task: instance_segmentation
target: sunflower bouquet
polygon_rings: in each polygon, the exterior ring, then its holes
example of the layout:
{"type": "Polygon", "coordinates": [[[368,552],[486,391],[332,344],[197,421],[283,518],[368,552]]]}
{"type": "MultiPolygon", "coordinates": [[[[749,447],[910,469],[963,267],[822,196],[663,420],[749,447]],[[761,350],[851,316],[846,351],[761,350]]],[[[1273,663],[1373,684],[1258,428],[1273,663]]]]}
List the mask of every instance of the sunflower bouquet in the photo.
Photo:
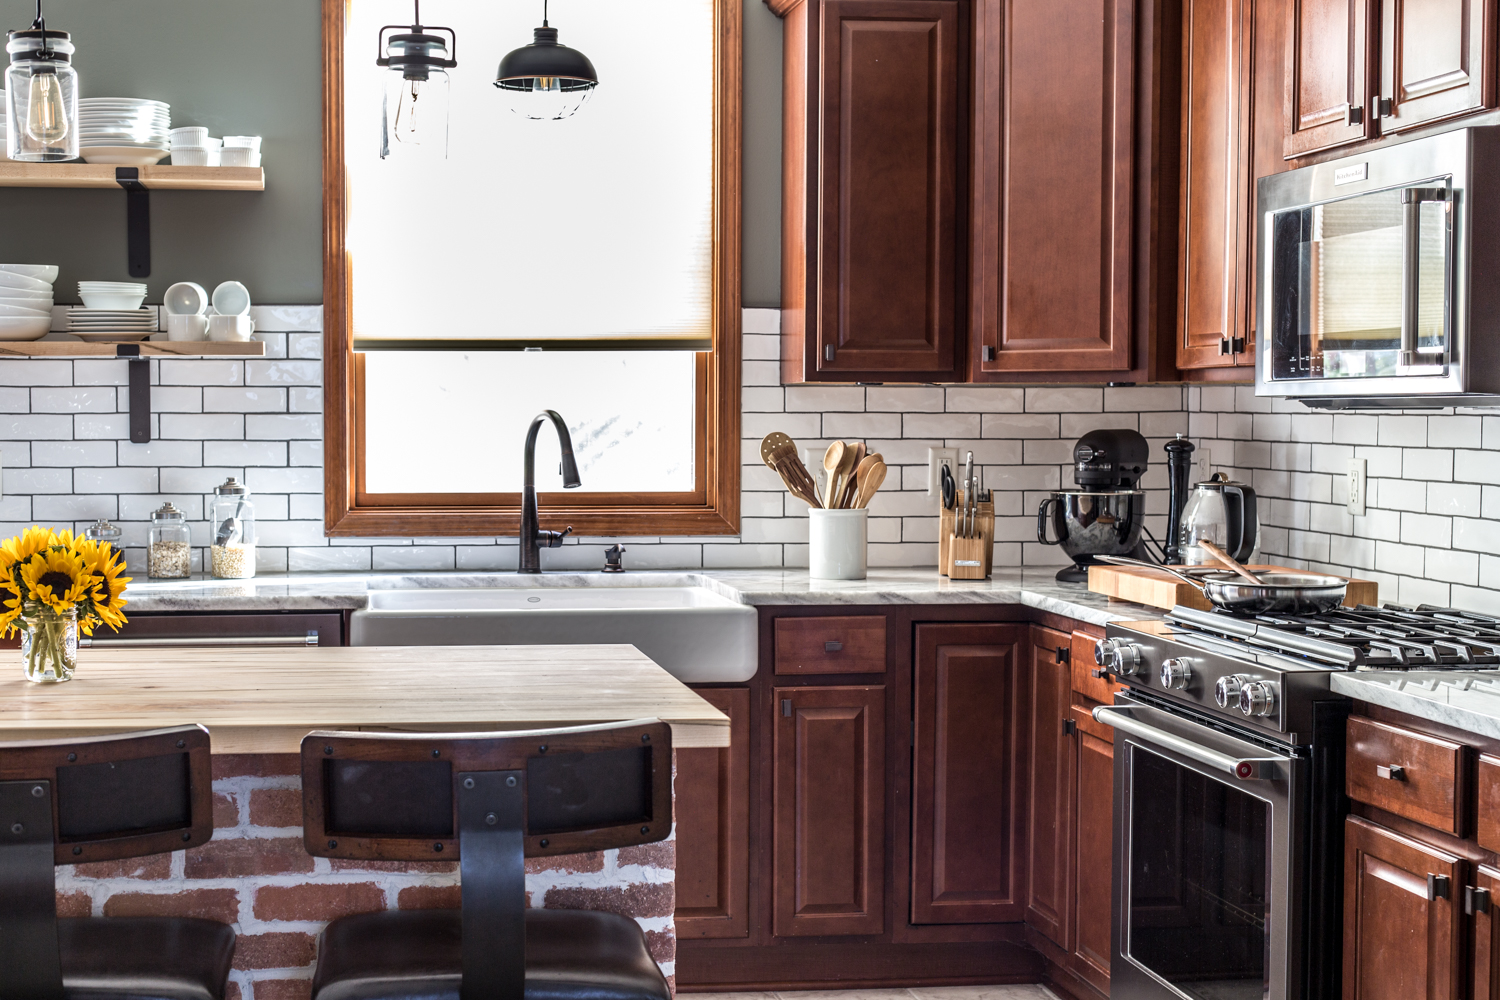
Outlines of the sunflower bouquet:
{"type": "Polygon", "coordinates": [[[36,526],[0,544],[0,635],[8,636],[20,631],[27,676],[33,680],[67,680],[76,664],[77,629],[89,635],[101,623],[117,631],[125,622],[123,593],[131,578],[123,576],[124,558],[108,543],[36,526]]]}

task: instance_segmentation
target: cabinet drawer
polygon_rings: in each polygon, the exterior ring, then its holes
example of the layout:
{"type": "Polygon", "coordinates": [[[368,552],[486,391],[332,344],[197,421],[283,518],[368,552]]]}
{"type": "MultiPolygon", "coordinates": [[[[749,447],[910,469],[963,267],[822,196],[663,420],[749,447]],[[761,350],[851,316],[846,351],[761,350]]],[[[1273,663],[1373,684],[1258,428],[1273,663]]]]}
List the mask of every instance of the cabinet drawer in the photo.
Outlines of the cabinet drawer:
{"type": "Polygon", "coordinates": [[[1087,633],[1074,631],[1071,636],[1070,647],[1070,664],[1072,676],[1072,690],[1088,699],[1103,704],[1114,704],[1114,694],[1124,686],[1093,674],[1098,668],[1094,654],[1094,648],[1097,641],[1096,637],[1087,633]]]}
{"type": "Polygon", "coordinates": [[[816,617],[778,618],[775,623],[775,673],[779,675],[814,674],[862,674],[885,673],[886,621],[885,616],[845,616],[841,617],[816,617]]]}
{"type": "Polygon", "coordinates": [[[1462,744],[1353,716],[1348,723],[1347,790],[1349,797],[1419,823],[1456,835],[1462,835],[1465,806],[1461,793],[1465,750],[1462,744]]]}
{"type": "Polygon", "coordinates": [[[1492,851],[1500,851],[1500,757],[1484,754],[1478,758],[1477,804],[1477,831],[1476,838],[1480,846],[1492,851]]]}

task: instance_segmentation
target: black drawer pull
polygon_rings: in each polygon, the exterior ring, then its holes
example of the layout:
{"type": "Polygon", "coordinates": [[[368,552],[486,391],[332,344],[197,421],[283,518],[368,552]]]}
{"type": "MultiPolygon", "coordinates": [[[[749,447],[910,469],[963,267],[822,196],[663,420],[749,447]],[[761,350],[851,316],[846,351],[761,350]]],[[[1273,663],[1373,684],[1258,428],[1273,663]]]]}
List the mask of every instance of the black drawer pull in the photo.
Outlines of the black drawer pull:
{"type": "Polygon", "coordinates": [[[831,653],[841,651],[843,647],[841,641],[833,640],[829,641],[826,641],[824,645],[825,651],[831,653]]]}
{"type": "Polygon", "coordinates": [[[1070,651],[1068,646],[1060,646],[1055,648],[1055,662],[1061,664],[1070,662],[1070,651]]]}
{"type": "Polygon", "coordinates": [[[1450,891],[1450,878],[1446,875],[1429,873],[1426,877],[1427,885],[1427,898],[1431,901],[1451,898],[1450,891]]]}
{"type": "Polygon", "coordinates": [[[1468,885],[1465,890],[1465,912],[1470,915],[1491,912],[1491,894],[1489,890],[1468,885]]]}
{"type": "Polygon", "coordinates": [[[792,717],[792,703],[791,699],[781,699],[781,710],[783,717],[792,717]]]}
{"type": "Polygon", "coordinates": [[[1076,735],[1077,729],[1077,725],[1075,720],[1070,718],[1062,720],[1063,730],[1065,735],[1070,736],[1076,735]]]}
{"type": "Polygon", "coordinates": [[[1406,778],[1404,767],[1397,765],[1377,765],[1376,770],[1377,777],[1391,780],[1404,782],[1406,778]]]}

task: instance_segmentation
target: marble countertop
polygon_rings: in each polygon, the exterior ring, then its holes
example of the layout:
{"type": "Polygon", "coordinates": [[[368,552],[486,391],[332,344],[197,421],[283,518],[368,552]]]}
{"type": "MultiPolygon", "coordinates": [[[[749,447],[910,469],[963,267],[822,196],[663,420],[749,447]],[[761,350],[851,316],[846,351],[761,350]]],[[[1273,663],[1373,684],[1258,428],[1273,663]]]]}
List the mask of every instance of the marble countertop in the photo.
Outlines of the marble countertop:
{"type": "Polygon", "coordinates": [[[1332,690],[1352,698],[1491,738],[1500,739],[1500,672],[1494,671],[1411,671],[1335,673],[1331,680],[1332,690]]]}
{"type": "Polygon", "coordinates": [[[874,569],[865,581],[812,580],[804,569],[631,572],[618,575],[560,572],[524,577],[514,573],[431,572],[415,573],[268,574],[249,580],[217,580],[200,577],[183,581],[142,581],[129,584],[127,612],[321,610],[363,609],[372,590],[439,588],[702,586],[729,599],[751,606],[774,605],[1018,604],[1097,625],[1113,621],[1162,617],[1160,610],[1110,599],[1088,591],[1084,584],[1057,583],[1054,569],[997,568],[989,581],[953,581],[939,576],[934,568],[874,569]]]}

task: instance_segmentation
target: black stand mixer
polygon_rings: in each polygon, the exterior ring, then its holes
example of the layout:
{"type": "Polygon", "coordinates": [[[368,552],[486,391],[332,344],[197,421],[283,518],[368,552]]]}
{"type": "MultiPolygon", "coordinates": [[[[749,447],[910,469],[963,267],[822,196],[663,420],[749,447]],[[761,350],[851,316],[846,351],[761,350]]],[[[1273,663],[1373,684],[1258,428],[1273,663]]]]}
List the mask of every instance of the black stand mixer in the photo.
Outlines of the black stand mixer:
{"type": "Polygon", "coordinates": [[[1091,431],[1079,439],[1073,449],[1074,480],[1078,490],[1058,490],[1042,501],[1038,513],[1038,541],[1050,545],[1059,545],[1074,563],[1056,573],[1057,580],[1064,582],[1086,582],[1095,556],[1106,555],[1148,559],[1141,540],[1146,511],[1145,492],[1137,486],[1148,468],[1149,444],[1140,433],[1122,428],[1091,431]]]}

